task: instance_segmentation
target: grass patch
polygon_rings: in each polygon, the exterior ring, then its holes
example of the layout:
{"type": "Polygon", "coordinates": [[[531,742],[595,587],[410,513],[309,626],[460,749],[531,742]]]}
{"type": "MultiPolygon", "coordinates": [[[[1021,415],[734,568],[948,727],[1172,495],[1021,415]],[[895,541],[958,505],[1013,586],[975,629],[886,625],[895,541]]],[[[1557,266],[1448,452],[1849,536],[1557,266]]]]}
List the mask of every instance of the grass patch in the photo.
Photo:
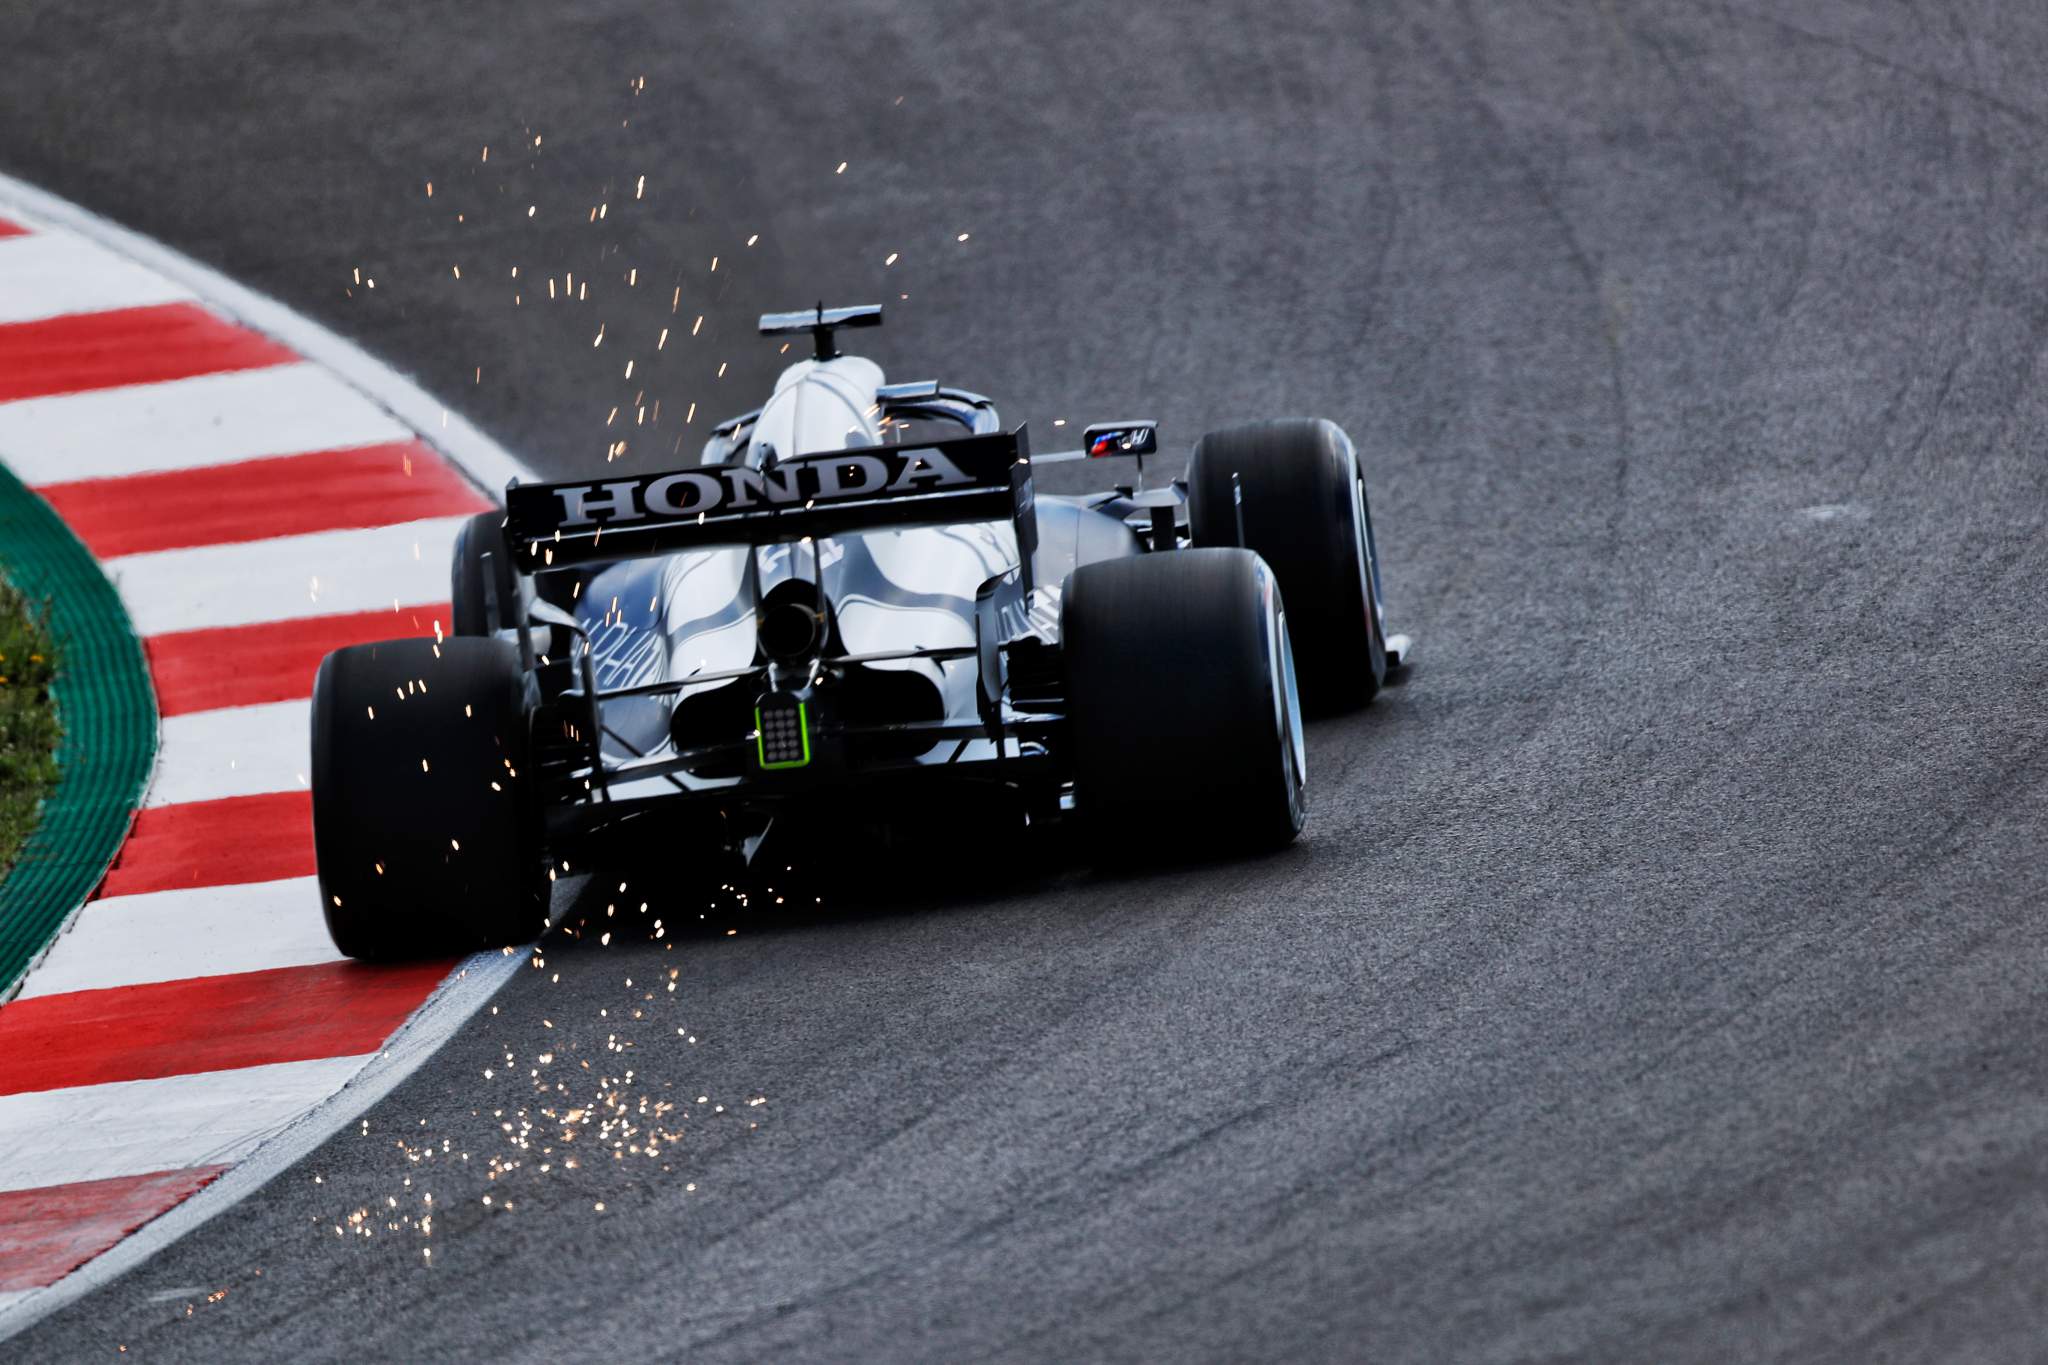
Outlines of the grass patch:
{"type": "Polygon", "coordinates": [[[40,609],[4,580],[0,580],[0,878],[11,868],[38,819],[42,802],[59,778],[55,752],[61,729],[50,691],[55,672],[56,653],[47,628],[47,605],[40,609]]]}

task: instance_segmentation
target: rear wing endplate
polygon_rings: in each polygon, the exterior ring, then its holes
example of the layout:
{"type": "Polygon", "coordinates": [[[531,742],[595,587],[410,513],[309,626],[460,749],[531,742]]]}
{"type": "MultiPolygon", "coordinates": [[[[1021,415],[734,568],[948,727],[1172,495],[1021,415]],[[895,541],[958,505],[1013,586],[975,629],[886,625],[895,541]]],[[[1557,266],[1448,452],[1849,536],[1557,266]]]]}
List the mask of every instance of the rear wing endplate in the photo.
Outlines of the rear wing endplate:
{"type": "Polygon", "coordinates": [[[564,565],[644,557],[709,546],[770,544],[894,526],[1012,520],[1026,579],[1037,540],[1027,436],[1018,431],[913,445],[883,445],[782,460],[765,469],[728,464],[610,479],[519,485],[508,488],[506,531],[518,570],[529,574],[564,565]]]}

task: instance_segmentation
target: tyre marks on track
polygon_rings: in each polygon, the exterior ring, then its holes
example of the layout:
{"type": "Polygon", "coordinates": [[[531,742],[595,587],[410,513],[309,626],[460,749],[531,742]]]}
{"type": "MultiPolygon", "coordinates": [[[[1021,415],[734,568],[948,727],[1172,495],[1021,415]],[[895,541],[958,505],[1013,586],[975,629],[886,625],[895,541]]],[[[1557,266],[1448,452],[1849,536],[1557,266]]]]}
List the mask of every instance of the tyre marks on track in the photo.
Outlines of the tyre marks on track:
{"type": "Polygon", "coordinates": [[[409,426],[323,368],[200,304],[185,287],[84,237],[0,218],[0,458],[54,505],[108,569],[144,642],[164,717],[157,769],[130,836],[101,888],[0,1012],[0,1307],[63,1276],[193,1194],[349,1081],[448,975],[445,961],[376,969],[338,960],[319,912],[306,784],[308,699],[319,656],[340,644],[445,630],[448,551],[463,517],[492,506],[409,426]]]}

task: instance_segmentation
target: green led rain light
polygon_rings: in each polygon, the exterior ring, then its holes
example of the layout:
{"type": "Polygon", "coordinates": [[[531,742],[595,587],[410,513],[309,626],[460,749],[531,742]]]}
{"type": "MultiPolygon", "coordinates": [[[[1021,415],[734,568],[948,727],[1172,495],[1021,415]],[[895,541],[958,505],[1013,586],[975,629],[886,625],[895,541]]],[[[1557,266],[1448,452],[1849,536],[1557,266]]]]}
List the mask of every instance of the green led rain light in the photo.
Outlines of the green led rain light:
{"type": "Polygon", "coordinates": [[[758,704],[755,710],[757,733],[757,755],[760,768],[765,771],[792,769],[807,766],[811,759],[808,734],[807,703],[799,701],[795,711],[794,735],[788,734],[789,712],[779,707],[773,721],[778,727],[778,751],[785,751],[788,740],[794,740],[800,748],[800,757],[771,762],[766,752],[770,722],[758,704]]]}

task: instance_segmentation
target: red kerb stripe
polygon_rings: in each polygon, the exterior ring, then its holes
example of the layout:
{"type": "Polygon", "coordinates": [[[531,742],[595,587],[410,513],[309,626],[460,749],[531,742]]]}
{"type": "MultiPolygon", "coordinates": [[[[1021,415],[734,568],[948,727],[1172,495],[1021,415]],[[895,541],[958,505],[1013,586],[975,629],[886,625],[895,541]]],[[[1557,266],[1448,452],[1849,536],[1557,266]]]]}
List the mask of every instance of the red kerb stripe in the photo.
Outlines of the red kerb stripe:
{"type": "Polygon", "coordinates": [[[228,1168],[221,1166],[204,1167],[75,1183],[36,1189],[0,1192],[0,1292],[27,1290],[49,1285],[198,1191],[228,1168]]]}
{"type": "Polygon", "coordinates": [[[37,489],[99,558],[190,546],[240,542],[337,529],[380,526],[431,517],[482,512],[493,506],[424,443],[409,441],[149,474],[46,485],[37,489]]]}
{"type": "Polygon", "coordinates": [[[12,1094],[371,1053],[436,988],[453,964],[439,961],[388,967],[335,963],[77,992],[14,1000],[0,1011],[0,1094],[12,1094]]]}
{"type": "Polygon", "coordinates": [[[194,304],[172,304],[80,314],[0,326],[0,401],[172,380],[210,373],[266,367],[297,360],[295,353],[263,336],[230,323],[194,304]]]}
{"type": "Polygon", "coordinates": [[[451,618],[448,603],[437,603],[343,615],[171,633],[149,637],[144,643],[163,716],[309,697],[317,665],[327,652],[345,645],[432,635],[437,621],[446,629],[451,618]]]}
{"type": "Polygon", "coordinates": [[[316,869],[311,824],[311,796],[306,791],[276,793],[146,808],[138,813],[129,835],[99,890],[100,897],[275,880],[313,875],[316,869]]]}

